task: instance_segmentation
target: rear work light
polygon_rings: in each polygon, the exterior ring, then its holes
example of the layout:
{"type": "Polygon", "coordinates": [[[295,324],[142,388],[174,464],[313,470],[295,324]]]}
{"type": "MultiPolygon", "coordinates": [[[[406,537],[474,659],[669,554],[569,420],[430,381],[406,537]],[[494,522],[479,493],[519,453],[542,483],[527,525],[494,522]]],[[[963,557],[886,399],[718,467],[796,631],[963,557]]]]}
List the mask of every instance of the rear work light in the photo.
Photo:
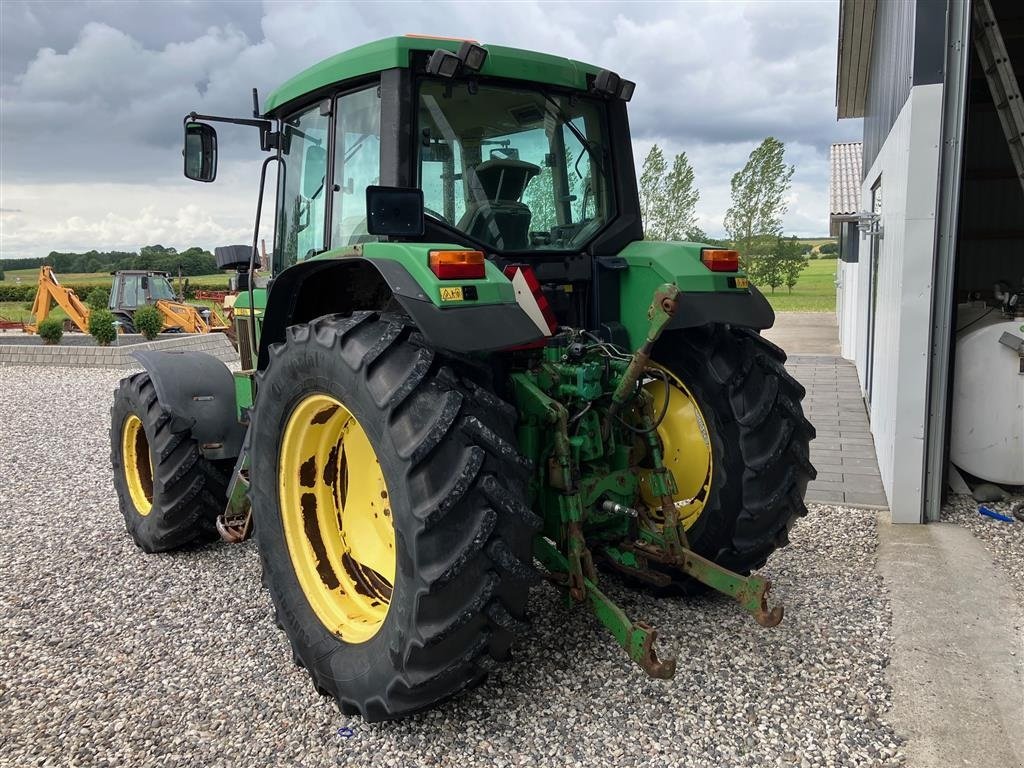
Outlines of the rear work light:
{"type": "Polygon", "coordinates": [[[483,252],[474,250],[439,250],[429,252],[429,267],[437,277],[442,280],[463,279],[485,279],[485,257],[483,252]]]}
{"type": "Polygon", "coordinates": [[[739,255],[737,251],[733,250],[714,249],[706,248],[701,250],[701,262],[710,270],[716,272],[734,272],[738,271],[739,265],[739,255]]]}

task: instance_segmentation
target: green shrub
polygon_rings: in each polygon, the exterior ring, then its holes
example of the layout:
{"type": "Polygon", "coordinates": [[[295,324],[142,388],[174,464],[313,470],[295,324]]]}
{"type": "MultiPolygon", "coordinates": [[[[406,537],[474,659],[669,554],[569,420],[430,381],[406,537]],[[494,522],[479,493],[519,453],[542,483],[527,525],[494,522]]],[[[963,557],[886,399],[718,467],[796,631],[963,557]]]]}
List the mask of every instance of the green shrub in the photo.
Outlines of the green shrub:
{"type": "Polygon", "coordinates": [[[102,286],[98,286],[89,290],[86,296],[86,304],[92,309],[107,309],[110,295],[110,289],[102,286]]]}
{"type": "Polygon", "coordinates": [[[115,340],[117,332],[114,325],[115,319],[113,314],[108,309],[98,309],[91,312],[89,318],[88,328],[89,332],[100,346],[106,346],[115,340]]]}
{"type": "Polygon", "coordinates": [[[38,324],[37,331],[38,336],[43,340],[45,344],[52,345],[59,344],[63,335],[63,321],[55,317],[49,317],[38,324]]]}
{"type": "Polygon", "coordinates": [[[830,254],[838,254],[839,248],[838,244],[834,242],[831,242],[823,244],[819,247],[819,253],[823,255],[830,254]]]}
{"type": "Polygon", "coordinates": [[[136,331],[142,334],[148,340],[154,340],[160,332],[163,326],[163,320],[161,312],[156,306],[150,305],[139,307],[133,314],[133,320],[136,331]]]}
{"type": "Polygon", "coordinates": [[[809,260],[815,260],[819,259],[819,257],[817,253],[811,252],[808,257],[809,260]]]}
{"type": "Polygon", "coordinates": [[[839,258],[839,253],[824,253],[819,257],[822,259],[829,259],[834,260],[839,258]]]}
{"type": "Polygon", "coordinates": [[[36,284],[25,284],[5,283],[0,286],[0,301],[20,301],[31,302],[35,299],[36,288],[36,284]]]}

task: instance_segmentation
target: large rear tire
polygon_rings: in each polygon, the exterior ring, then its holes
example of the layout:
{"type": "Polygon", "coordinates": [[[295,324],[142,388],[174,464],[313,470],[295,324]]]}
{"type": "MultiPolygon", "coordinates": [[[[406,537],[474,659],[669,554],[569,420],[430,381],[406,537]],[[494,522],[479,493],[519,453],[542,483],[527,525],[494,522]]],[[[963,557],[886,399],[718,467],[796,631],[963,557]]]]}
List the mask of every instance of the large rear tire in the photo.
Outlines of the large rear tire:
{"type": "MultiPolygon", "coordinates": [[[[687,529],[689,545],[698,553],[731,570],[747,573],[764,565],[770,553],[789,543],[788,534],[797,518],[807,513],[803,500],[808,482],[817,475],[809,460],[809,442],[816,435],[813,427],[803,414],[801,402],[806,390],[784,369],[785,352],[753,331],[719,326],[667,333],[654,350],[654,359],[688,389],[703,416],[710,450],[709,470],[710,480],[702,490],[703,507],[687,529]]],[[[681,583],[686,590],[700,589],[695,581],[681,583]]]]}
{"type": "Polygon", "coordinates": [[[469,369],[431,349],[405,317],[361,312],[348,316],[326,316],[288,329],[285,343],[271,346],[269,367],[260,374],[251,427],[252,507],[266,585],[297,662],[308,670],[317,691],[335,698],[343,712],[374,721],[398,718],[425,709],[483,680],[491,659],[503,660],[523,627],[529,585],[537,576],[532,566],[532,539],[541,522],[522,501],[529,468],[515,448],[515,410],[468,376],[469,369]]]}
{"type": "Polygon", "coordinates": [[[115,395],[111,413],[111,460],[115,487],[128,532],[139,547],[148,553],[172,550],[190,543],[212,540],[216,535],[215,519],[225,508],[230,462],[211,462],[202,457],[198,444],[189,430],[172,431],[170,416],[161,405],[155,388],[148,373],[142,372],[121,380],[115,395]]]}

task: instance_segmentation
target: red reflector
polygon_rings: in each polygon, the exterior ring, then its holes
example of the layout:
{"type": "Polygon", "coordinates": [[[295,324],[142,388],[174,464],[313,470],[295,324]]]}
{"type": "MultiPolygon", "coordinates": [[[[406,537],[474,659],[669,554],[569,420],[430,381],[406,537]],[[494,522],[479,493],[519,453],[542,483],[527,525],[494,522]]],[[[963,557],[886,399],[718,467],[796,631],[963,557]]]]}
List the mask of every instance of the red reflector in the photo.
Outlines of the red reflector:
{"type": "MultiPolygon", "coordinates": [[[[552,334],[558,329],[558,322],[538,280],[532,267],[523,265],[509,265],[504,268],[504,275],[512,280],[517,272],[521,272],[526,283],[552,334]]],[[[538,344],[543,346],[543,341],[538,344]]]]}
{"type": "Polygon", "coordinates": [[[447,280],[454,279],[482,279],[486,276],[484,252],[472,250],[458,250],[456,251],[429,251],[429,267],[439,279],[447,280]]]}
{"type": "Polygon", "coordinates": [[[701,250],[701,259],[703,263],[709,270],[717,272],[734,272],[738,271],[739,265],[739,255],[737,251],[733,250],[714,249],[706,248],[701,250]]]}

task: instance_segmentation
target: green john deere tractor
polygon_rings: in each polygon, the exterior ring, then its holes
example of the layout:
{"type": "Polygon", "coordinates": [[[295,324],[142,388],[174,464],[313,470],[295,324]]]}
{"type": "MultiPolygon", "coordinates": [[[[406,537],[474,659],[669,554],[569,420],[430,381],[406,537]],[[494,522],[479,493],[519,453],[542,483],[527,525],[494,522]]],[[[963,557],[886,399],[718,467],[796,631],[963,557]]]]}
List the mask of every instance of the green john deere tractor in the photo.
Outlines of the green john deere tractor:
{"type": "Polygon", "coordinates": [[[234,307],[243,369],[235,372],[201,353],[138,353],[145,371],[121,381],[112,410],[112,459],[116,487],[129,533],[149,553],[220,535],[230,542],[256,537],[276,618],[318,691],[369,720],[397,718],[429,707],[478,683],[524,631],[530,585],[545,577],[591,611],[649,676],[671,678],[676,663],[656,656],[654,628],[629,617],[600,590],[608,574],[671,595],[709,587],[731,596],[763,626],[778,624],[783,610],[767,605],[768,581],[750,573],[786,542],[813,470],[807,454],[814,431],[800,409],[804,390],[784,369],[785,354],[758,334],[775,320],[768,303],[740,271],[736,252],[684,242],[644,241],[626,109],[635,85],[612,72],[555,56],[444,39],[401,37],[372,43],[323,61],[279,87],[249,119],[190,114],[184,119],[184,173],[202,182],[216,177],[216,121],[254,126],[265,157],[259,199],[269,170],[276,174],[277,202],[271,278],[255,276],[258,215],[252,245],[217,252],[222,266],[237,268],[245,290],[234,307]]]}

